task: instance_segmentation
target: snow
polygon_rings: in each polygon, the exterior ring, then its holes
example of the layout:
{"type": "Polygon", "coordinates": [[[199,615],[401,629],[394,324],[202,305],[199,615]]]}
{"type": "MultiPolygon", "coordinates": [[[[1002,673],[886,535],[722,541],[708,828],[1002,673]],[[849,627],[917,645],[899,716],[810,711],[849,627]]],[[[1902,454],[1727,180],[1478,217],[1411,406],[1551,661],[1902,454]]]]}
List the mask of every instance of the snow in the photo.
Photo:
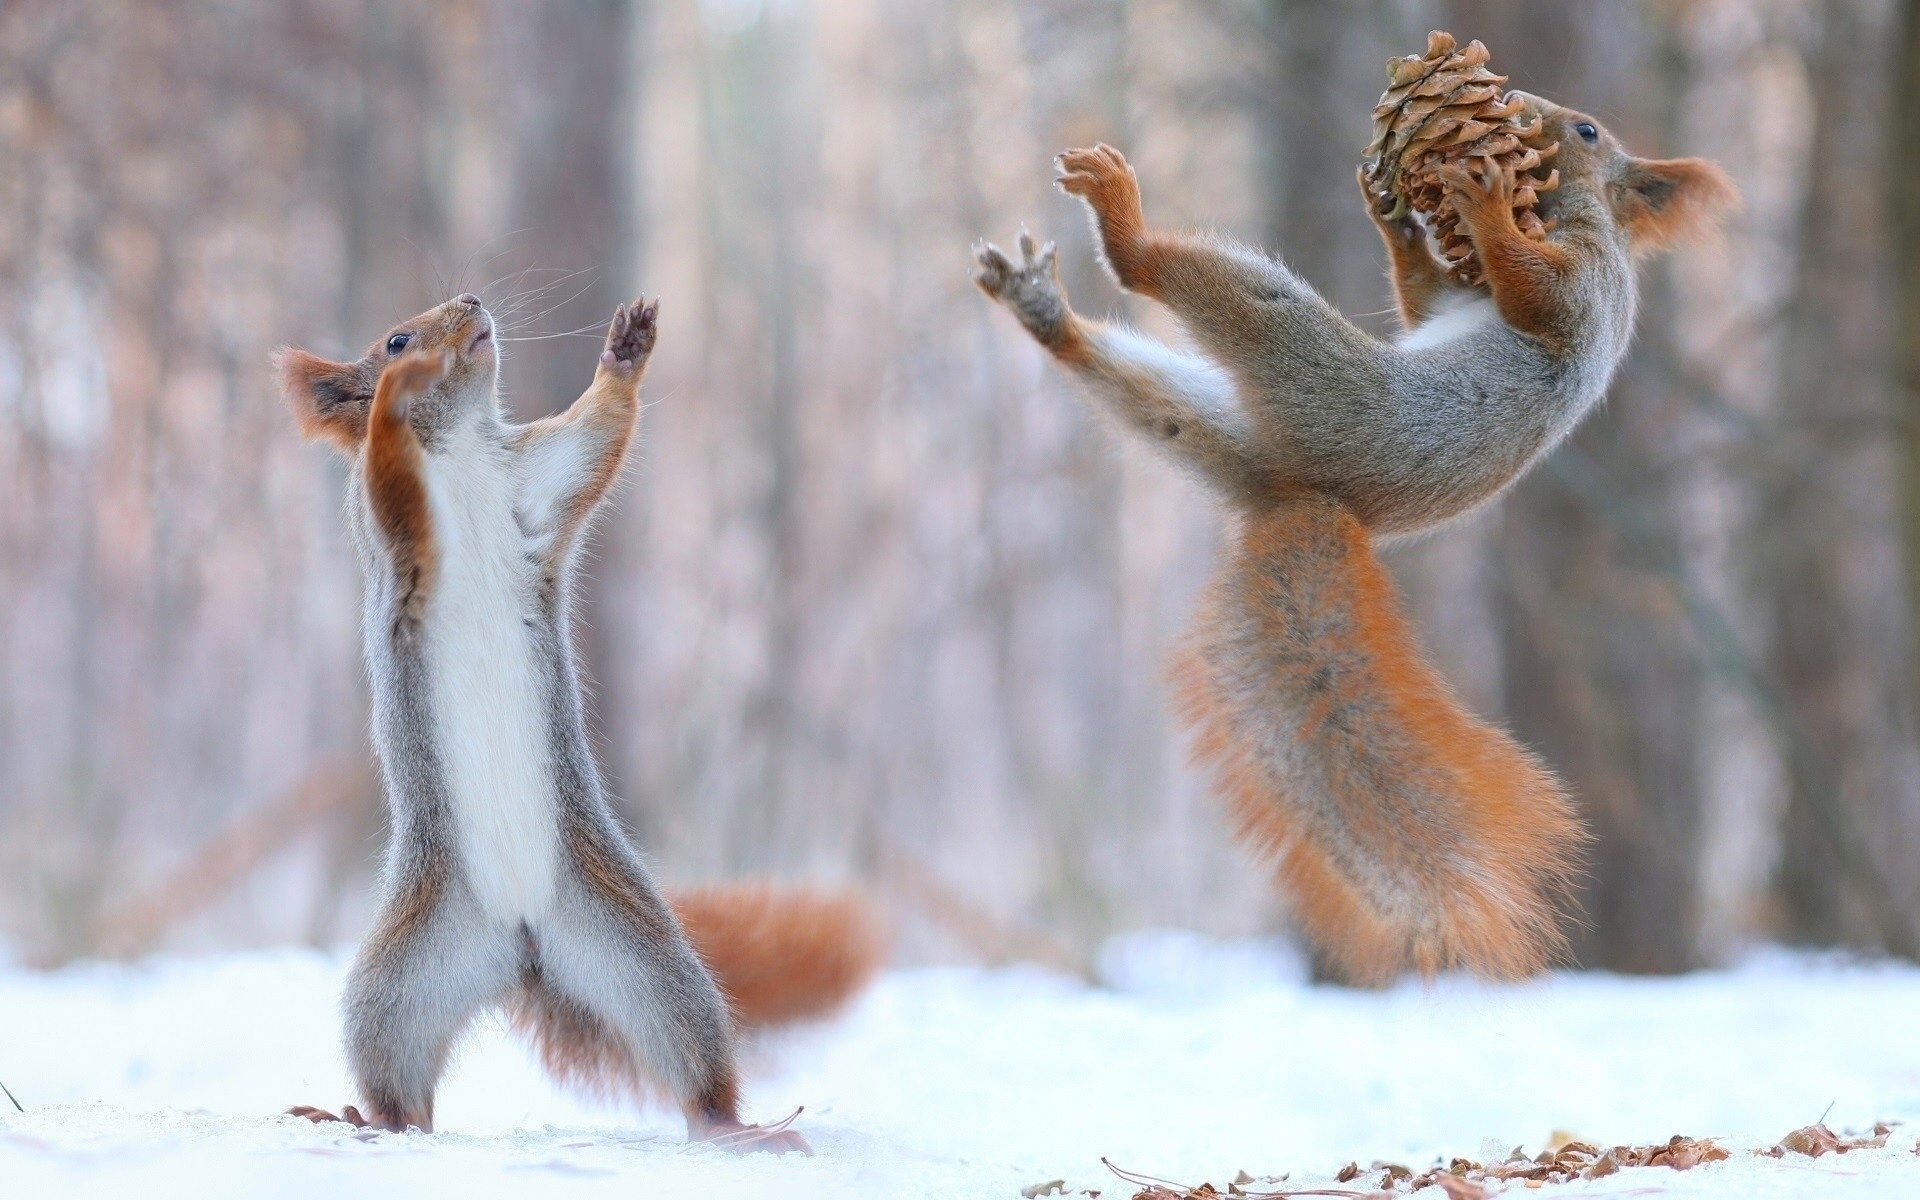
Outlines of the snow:
{"type": "Polygon", "coordinates": [[[1099,1160],[1189,1184],[1290,1172],[1289,1187],[1324,1185],[1347,1160],[1429,1164],[1438,1156],[1489,1157],[1563,1129],[1601,1145],[1715,1135],[1742,1153],[1687,1173],[1642,1169],[1548,1193],[1736,1197],[1919,1196],[1920,968],[1768,950],[1733,969],[1662,980],[1571,973],[1512,988],[1451,979],[1367,993],[1310,984],[1283,946],[1137,935],[1107,948],[1100,987],[1030,969],[925,968],[890,972],[839,1020],[751,1050],[749,1116],[774,1120],[798,1106],[817,1157],[738,1156],[684,1144],[677,1116],[603,1108],[554,1090],[496,1023],[483,1023],[462,1048],[439,1096],[439,1133],[367,1136],[275,1115],[293,1102],[335,1106],[350,1099],[335,1016],[346,957],[299,950],[77,966],[48,974],[0,967],[0,1078],[28,1109],[0,1117],[0,1196],[42,1196],[514,1196],[1019,1197],[1021,1187],[1057,1178],[1122,1199],[1133,1194],[1099,1160]],[[1744,1153],[1823,1116],[1837,1129],[1905,1118],[1885,1150],[1776,1161],[1744,1153]]]}

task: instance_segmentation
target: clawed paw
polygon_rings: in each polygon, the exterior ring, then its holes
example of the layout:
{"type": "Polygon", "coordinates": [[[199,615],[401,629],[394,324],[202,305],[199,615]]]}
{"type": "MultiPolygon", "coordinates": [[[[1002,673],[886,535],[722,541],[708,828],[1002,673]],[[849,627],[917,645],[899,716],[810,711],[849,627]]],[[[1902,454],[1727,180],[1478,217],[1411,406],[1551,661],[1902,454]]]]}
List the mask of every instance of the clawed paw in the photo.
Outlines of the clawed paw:
{"type": "Polygon", "coordinates": [[[390,428],[407,419],[412,400],[434,386],[448,374],[454,362],[453,351],[442,348],[437,350],[418,350],[408,352],[384,367],[370,416],[374,422],[390,428]]]}
{"type": "Polygon", "coordinates": [[[972,278],[989,295],[1011,302],[1015,296],[1025,293],[1058,292],[1057,275],[1057,254],[1055,244],[1050,241],[1037,249],[1030,233],[1023,229],[1018,236],[1019,261],[1015,262],[997,246],[983,239],[973,246],[976,265],[972,278]]]}
{"type": "Polygon", "coordinates": [[[1052,241],[1037,248],[1031,235],[1023,229],[1017,241],[1018,257],[1017,261],[997,246],[985,240],[975,243],[973,281],[985,292],[1009,307],[1038,339],[1052,345],[1067,315],[1067,302],[1057,274],[1057,251],[1052,241]]]}
{"type": "Polygon", "coordinates": [[[383,379],[391,379],[394,391],[397,395],[412,396],[422,393],[444,378],[453,365],[454,357],[452,350],[443,348],[438,350],[423,350],[408,352],[389,364],[382,372],[383,379]]]}
{"type": "Polygon", "coordinates": [[[699,1140],[738,1153],[771,1153],[776,1155],[798,1153],[811,1157],[813,1152],[806,1138],[797,1130],[789,1126],[799,1116],[799,1109],[784,1120],[767,1126],[745,1124],[737,1121],[717,1122],[705,1129],[699,1140]]]}
{"type": "Polygon", "coordinates": [[[1138,207],[1138,186],[1134,171],[1122,153],[1114,147],[1102,143],[1090,148],[1070,149],[1056,156],[1055,166],[1061,172],[1054,182],[1062,191],[1086,200],[1097,208],[1126,204],[1130,199],[1133,206],[1138,207]]]}
{"type": "Polygon", "coordinates": [[[1403,240],[1412,241],[1424,235],[1424,231],[1415,219],[1403,196],[1383,196],[1376,193],[1373,187],[1374,172],[1370,166],[1361,163],[1356,172],[1356,180],[1368,213],[1377,226],[1403,240]]]}
{"type": "Polygon", "coordinates": [[[641,297],[628,304],[618,305],[610,325],[605,345],[599,360],[601,367],[628,371],[645,362],[654,347],[657,335],[658,299],[650,302],[641,297]]]}
{"type": "Polygon", "coordinates": [[[1492,208],[1511,208],[1513,193],[1512,183],[1506,174],[1485,160],[1481,160],[1483,170],[1477,175],[1462,163],[1450,163],[1440,167],[1437,173],[1445,186],[1457,194],[1459,201],[1466,202],[1461,206],[1480,205],[1492,208]]]}

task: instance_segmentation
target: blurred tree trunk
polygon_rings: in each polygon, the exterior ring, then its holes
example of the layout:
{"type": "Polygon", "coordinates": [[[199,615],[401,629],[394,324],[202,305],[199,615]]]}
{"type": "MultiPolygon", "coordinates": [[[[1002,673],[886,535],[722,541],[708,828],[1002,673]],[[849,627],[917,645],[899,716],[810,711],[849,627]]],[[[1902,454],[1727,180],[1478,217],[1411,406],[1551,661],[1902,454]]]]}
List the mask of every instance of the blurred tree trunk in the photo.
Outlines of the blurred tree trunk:
{"type": "Polygon", "coordinates": [[[1920,646],[1914,632],[1920,629],[1920,3],[1901,4],[1893,84],[1893,141],[1888,154],[1897,294],[1894,339],[1898,390],[1895,413],[1900,424],[1903,486],[1903,546],[1906,570],[1909,691],[1920,695],[1920,646]]]}
{"type": "Polygon", "coordinates": [[[1787,695],[1796,736],[1778,884],[1789,936],[1818,943],[1866,941],[1914,956],[1915,771],[1908,645],[1894,496],[1892,361],[1887,170],[1894,159],[1886,114],[1892,113],[1896,33],[1889,6],[1876,0],[1826,0],[1815,7],[1810,54],[1813,110],[1812,151],[1795,286],[1787,311],[1781,414],[1787,436],[1810,441],[1820,452],[1797,471],[1770,479],[1768,576],[1776,606],[1772,666],[1787,695]]]}
{"type": "MultiPolygon", "coordinates": [[[[1585,965],[1633,971],[1676,971],[1693,964],[1700,797],[1695,748],[1704,678],[1689,632],[1659,598],[1661,579],[1674,571],[1673,485],[1659,454],[1683,419],[1675,376],[1672,296],[1662,271],[1645,277],[1636,351],[1614,384],[1612,402],[1503,502],[1497,553],[1503,598],[1504,707],[1522,741],[1539,750],[1568,781],[1597,837],[1583,898],[1587,921],[1576,937],[1577,954],[1585,965]]],[[[1480,0],[1445,5],[1440,24],[1462,37],[1486,40],[1512,85],[1605,114],[1614,133],[1644,153],[1670,143],[1681,80],[1672,54],[1640,55],[1635,33],[1663,34],[1658,24],[1638,22],[1630,4],[1542,5],[1480,0]]]]}

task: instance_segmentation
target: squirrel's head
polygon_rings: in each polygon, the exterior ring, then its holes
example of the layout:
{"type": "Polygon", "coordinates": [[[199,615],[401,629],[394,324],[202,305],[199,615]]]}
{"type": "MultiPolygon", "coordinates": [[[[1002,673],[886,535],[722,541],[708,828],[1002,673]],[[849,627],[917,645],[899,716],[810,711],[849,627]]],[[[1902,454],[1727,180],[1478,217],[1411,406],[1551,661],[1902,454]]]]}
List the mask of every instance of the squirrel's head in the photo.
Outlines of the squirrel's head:
{"type": "Polygon", "coordinates": [[[495,403],[498,362],[494,322],[476,295],[463,294],[394,327],[377,339],[357,362],[337,363],[289,346],[275,353],[274,366],[282,392],[306,437],[326,441],[349,455],[357,453],[366,431],[367,417],[377,382],[386,365],[408,351],[448,349],[453,352],[453,364],[447,375],[426,394],[413,402],[410,410],[431,421],[434,416],[495,403]]]}
{"type": "Polygon", "coordinates": [[[1725,173],[1712,162],[1697,158],[1655,160],[1634,157],[1594,117],[1527,93],[1514,91],[1512,97],[1526,102],[1529,118],[1537,116],[1545,122],[1539,141],[1560,146],[1551,164],[1560,173],[1560,188],[1540,195],[1539,212],[1544,219],[1555,215],[1555,209],[1576,195],[1598,197],[1624,232],[1634,255],[1644,255],[1707,233],[1739,205],[1738,193],[1725,173]]]}

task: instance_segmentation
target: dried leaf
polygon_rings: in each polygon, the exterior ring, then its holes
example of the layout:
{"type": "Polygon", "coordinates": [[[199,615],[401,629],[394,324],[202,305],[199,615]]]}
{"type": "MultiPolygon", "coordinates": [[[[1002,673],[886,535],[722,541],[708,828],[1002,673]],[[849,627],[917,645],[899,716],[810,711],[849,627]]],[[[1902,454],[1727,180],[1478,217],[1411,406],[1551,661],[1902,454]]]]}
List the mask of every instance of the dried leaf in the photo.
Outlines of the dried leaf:
{"type": "Polygon", "coordinates": [[[1450,1174],[1441,1174],[1433,1180],[1447,1196],[1449,1200],[1485,1200],[1489,1193],[1482,1185],[1458,1175],[1450,1174]]]}
{"type": "Polygon", "coordinates": [[[1788,1152],[1816,1158],[1828,1153],[1845,1153],[1855,1149],[1880,1148],[1885,1146],[1892,1127],[1884,1122],[1876,1123],[1872,1135],[1844,1137],[1836,1134],[1822,1122],[1792,1131],[1767,1153],[1774,1157],[1779,1157],[1788,1152]]]}
{"type": "Polygon", "coordinates": [[[1066,1192],[1065,1179],[1056,1179],[1034,1184],[1021,1188],[1021,1195],[1027,1200],[1034,1200],[1038,1197],[1051,1195],[1057,1192],[1064,1195],[1066,1192]]]}
{"type": "Polygon", "coordinates": [[[1335,1177],[1337,1182],[1348,1182],[1358,1177],[1361,1173],[1361,1169],[1356,1162],[1351,1162],[1342,1167],[1335,1177]]]}

